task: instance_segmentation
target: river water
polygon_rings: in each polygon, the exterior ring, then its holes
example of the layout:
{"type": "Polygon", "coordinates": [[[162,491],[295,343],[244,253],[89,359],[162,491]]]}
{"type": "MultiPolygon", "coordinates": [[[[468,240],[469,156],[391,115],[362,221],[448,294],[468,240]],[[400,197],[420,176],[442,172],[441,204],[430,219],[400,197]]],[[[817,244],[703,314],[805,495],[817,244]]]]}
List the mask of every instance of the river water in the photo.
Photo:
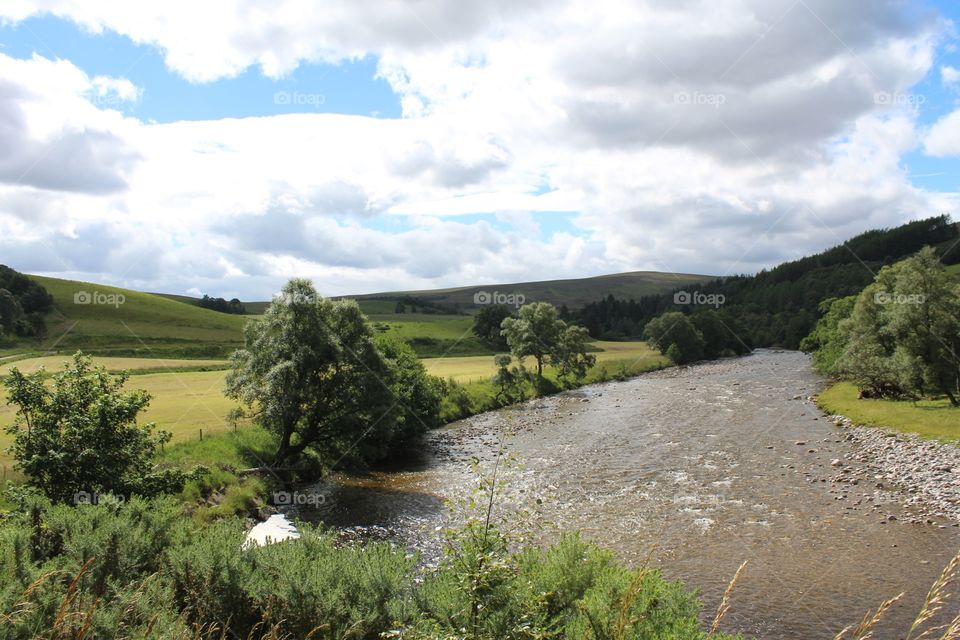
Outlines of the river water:
{"type": "Polygon", "coordinates": [[[731,577],[744,559],[749,562],[736,586],[723,629],[765,639],[827,639],[888,597],[907,592],[879,629],[878,638],[901,638],[935,578],[960,546],[960,530],[949,523],[909,524],[899,494],[861,482],[855,486],[833,484],[831,460],[852,453],[852,446],[806,397],[821,389],[823,380],[812,371],[808,357],[797,352],[759,351],[749,356],[648,374],[626,381],[592,386],[461,421],[432,434],[427,453],[404,468],[358,476],[337,475],[318,488],[328,496],[323,505],[301,516],[337,527],[370,527],[435,561],[441,547],[441,527],[455,517],[444,503],[467,495],[476,480],[467,463],[474,455],[489,467],[501,443],[524,466],[506,471],[507,489],[501,507],[509,514],[528,504],[536,510],[537,537],[546,543],[563,531],[578,531],[633,565],[648,557],[667,577],[700,589],[705,618],[710,620],[731,577]]]}

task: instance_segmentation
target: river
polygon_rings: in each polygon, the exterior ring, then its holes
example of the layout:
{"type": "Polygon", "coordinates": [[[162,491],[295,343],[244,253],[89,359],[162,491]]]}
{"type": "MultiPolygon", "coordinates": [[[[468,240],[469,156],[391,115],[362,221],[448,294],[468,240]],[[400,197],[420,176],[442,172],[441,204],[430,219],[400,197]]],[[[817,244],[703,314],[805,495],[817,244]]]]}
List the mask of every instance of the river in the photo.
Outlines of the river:
{"type": "Polygon", "coordinates": [[[537,508],[538,538],[546,543],[563,531],[578,531],[634,565],[649,555],[665,576],[701,590],[705,618],[710,620],[731,577],[744,559],[749,561],[735,589],[723,629],[775,640],[829,638],[892,595],[907,592],[876,633],[879,638],[901,638],[935,578],[960,546],[960,530],[951,522],[908,524],[900,494],[867,484],[843,485],[832,482],[831,460],[849,455],[853,446],[807,397],[821,389],[824,381],[812,371],[808,357],[802,353],[760,350],[749,356],[651,373],[630,380],[597,385],[473,417],[432,433],[427,453],[407,467],[360,476],[336,475],[318,488],[327,495],[323,506],[300,515],[338,527],[369,527],[435,561],[439,553],[442,527],[452,517],[443,502],[466,495],[474,481],[467,462],[474,456],[491,464],[503,431],[506,450],[525,465],[507,472],[508,489],[502,506],[509,512],[522,503],[537,508]]]}

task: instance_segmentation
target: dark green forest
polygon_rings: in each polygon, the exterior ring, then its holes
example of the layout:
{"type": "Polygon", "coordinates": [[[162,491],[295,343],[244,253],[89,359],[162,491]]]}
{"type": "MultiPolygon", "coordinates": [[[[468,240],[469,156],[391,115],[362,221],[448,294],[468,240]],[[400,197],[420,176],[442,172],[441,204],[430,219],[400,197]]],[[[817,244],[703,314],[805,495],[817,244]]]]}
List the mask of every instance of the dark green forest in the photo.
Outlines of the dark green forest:
{"type": "Polygon", "coordinates": [[[23,274],[5,265],[0,265],[0,340],[7,334],[22,337],[43,335],[45,331],[44,314],[52,309],[54,299],[43,287],[23,274]]]}
{"type": "MultiPolygon", "coordinates": [[[[907,223],[896,228],[868,231],[821,253],[785,263],[753,275],[740,275],[721,278],[700,286],[684,287],[686,293],[722,296],[723,302],[716,310],[729,326],[739,325],[738,338],[751,347],[780,347],[796,349],[818,320],[821,301],[856,294],[873,281],[876,273],[884,266],[890,265],[915,253],[925,246],[933,246],[944,264],[960,263],[960,228],[947,214],[907,223]]],[[[675,303],[675,292],[626,300],[610,296],[587,305],[577,313],[577,319],[595,338],[613,340],[641,338],[648,322],[666,312],[675,311],[692,314],[715,307],[675,303]]]]}

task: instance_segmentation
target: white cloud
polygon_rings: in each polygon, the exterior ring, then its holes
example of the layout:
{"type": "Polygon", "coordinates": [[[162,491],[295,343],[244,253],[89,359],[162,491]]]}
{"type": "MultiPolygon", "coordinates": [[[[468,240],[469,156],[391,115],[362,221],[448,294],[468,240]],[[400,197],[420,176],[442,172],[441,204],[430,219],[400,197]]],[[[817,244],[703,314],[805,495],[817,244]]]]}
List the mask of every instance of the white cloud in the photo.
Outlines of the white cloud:
{"type": "Polygon", "coordinates": [[[680,2],[609,0],[549,4],[432,2],[326,3],[320,12],[289,1],[262,12],[252,3],[162,3],[146,8],[117,1],[4,3],[0,14],[17,21],[40,10],[71,19],[94,31],[110,29],[162,49],[169,67],[192,81],[211,81],[255,66],[276,77],[306,60],[336,61],[367,54],[379,56],[379,72],[400,96],[404,118],[381,119],[320,113],[154,124],[123,116],[118,103],[137,100],[142,90],[123,78],[90,77],[67,61],[0,59],[0,184],[0,252],[22,269],[95,277],[151,290],[200,290],[217,295],[264,298],[290,275],[313,276],[327,294],[576,276],[635,269],[723,273],[749,271],[831,245],[857,232],[939,212],[956,204],[955,195],[928,193],[909,184],[900,156],[922,143],[930,154],[955,153],[959,145],[954,113],[921,137],[910,105],[879,104],[876,95],[903,95],[931,69],[941,27],[934,18],[907,14],[896,4],[727,0],[680,2]],[[536,223],[557,212],[576,213],[577,232],[544,233],[536,223]],[[495,222],[457,218],[472,213],[499,213],[495,222]]]}
{"type": "Polygon", "coordinates": [[[941,78],[944,85],[951,86],[956,85],[960,79],[960,70],[948,65],[941,66],[941,78]]]}
{"type": "Polygon", "coordinates": [[[926,153],[933,156],[953,156],[960,155],[960,110],[955,110],[934,123],[925,137],[924,146],[926,153]]]}

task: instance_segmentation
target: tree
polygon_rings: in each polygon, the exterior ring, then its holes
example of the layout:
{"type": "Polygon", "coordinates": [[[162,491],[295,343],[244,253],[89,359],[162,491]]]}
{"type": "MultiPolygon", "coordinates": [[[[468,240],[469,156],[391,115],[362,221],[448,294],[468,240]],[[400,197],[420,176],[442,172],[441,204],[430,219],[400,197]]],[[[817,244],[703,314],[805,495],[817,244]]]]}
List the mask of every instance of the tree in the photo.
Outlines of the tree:
{"type": "Polygon", "coordinates": [[[482,307],[475,317],[472,331],[477,337],[490,346],[496,348],[505,348],[507,344],[501,332],[503,320],[513,315],[509,307],[502,304],[492,304],[482,307]]]}
{"type": "Polygon", "coordinates": [[[857,298],[849,318],[838,323],[839,340],[844,346],[835,366],[837,373],[854,381],[860,389],[877,396],[895,397],[908,396],[914,397],[932,392],[943,393],[955,407],[960,405],[957,395],[960,384],[960,286],[944,270],[933,249],[925,248],[912,257],[882,269],[873,284],[866,287],[857,298]]]}
{"type": "Polygon", "coordinates": [[[597,358],[586,350],[589,340],[589,334],[585,328],[577,325],[569,325],[564,327],[560,334],[558,342],[551,354],[551,363],[556,367],[559,380],[564,383],[568,383],[571,376],[578,382],[582,381],[586,376],[589,369],[595,365],[597,358]]]}
{"type": "Polygon", "coordinates": [[[4,329],[13,334],[16,321],[22,317],[23,313],[22,309],[19,303],[12,293],[5,289],[0,288],[0,329],[4,329]]]}
{"type": "Polygon", "coordinates": [[[495,397],[497,404],[504,406],[521,401],[525,398],[525,387],[528,377],[522,362],[517,365],[511,366],[512,358],[509,354],[501,354],[494,357],[494,362],[498,370],[493,377],[492,381],[497,390],[495,397]]]}
{"type": "Polygon", "coordinates": [[[391,441],[394,446],[408,445],[418,440],[421,435],[429,429],[441,426],[440,414],[442,401],[446,393],[446,385],[443,379],[428,374],[424,365],[410,345],[398,339],[380,335],[376,340],[377,347],[383,355],[391,371],[390,380],[390,388],[397,404],[396,427],[391,441]]]}
{"type": "Polygon", "coordinates": [[[227,376],[227,395],[241,402],[260,424],[278,437],[278,446],[274,461],[278,465],[288,462],[308,450],[334,464],[348,455],[362,462],[384,457],[394,443],[398,405],[393,393],[396,369],[389,364],[374,342],[374,333],[355,301],[335,301],[321,298],[308,280],[292,279],[272,302],[262,319],[248,323],[245,329],[245,346],[232,354],[233,369],[227,376]]]}
{"type": "Polygon", "coordinates": [[[689,317],[680,312],[672,311],[663,314],[648,322],[644,330],[644,335],[646,339],[651,341],[658,350],[669,357],[677,364],[683,364],[703,359],[704,353],[704,342],[703,337],[689,317]],[[677,347],[671,351],[672,346],[677,347]]]}
{"type": "Polygon", "coordinates": [[[512,354],[519,358],[531,356],[537,361],[537,377],[542,378],[543,367],[557,347],[561,334],[565,328],[565,323],[559,319],[556,308],[546,302],[536,302],[521,307],[518,316],[505,318],[502,322],[502,334],[505,338],[512,354]]]}
{"type": "Polygon", "coordinates": [[[840,323],[850,317],[858,296],[848,296],[841,298],[830,298],[822,302],[820,306],[821,317],[810,334],[801,341],[800,348],[804,351],[812,354],[813,367],[822,374],[832,376],[837,375],[836,365],[846,347],[847,342],[845,334],[840,330],[840,323]]]}
{"type": "Polygon", "coordinates": [[[128,497],[134,494],[146,496],[180,489],[186,477],[180,470],[158,470],[152,461],[157,448],[169,440],[170,434],[164,431],[154,432],[152,423],[137,425],[137,416],[149,404],[150,396],[143,390],[122,391],[128,375],[110,376],[103,367],[94,367],[90,358],[79,353],[53,377],[52,387],[46,386],[44,369],[25,376],[15,367],[4,380],[9,400],[17,409],[16,421],[6,430],[15,437],[12,448],[17,468],[26,474],[28,484],[38,488],[55,502],[69,502],[79,493],[111,493],[128,497]]]}
{"type": "Polygon", "coordinates": [[[933,249],[927,246],[916,255],[881,271],[877,278],[878,286],[894,292],[891,300],[886,300],[888,331],[898,338],[894,356],[899,365],[903,384],[921,393],[933,391],[941,392],[948,397],[952,405],[960,406],[957,394],[960,383],[960,285],[944,269],[933,249]]]}

